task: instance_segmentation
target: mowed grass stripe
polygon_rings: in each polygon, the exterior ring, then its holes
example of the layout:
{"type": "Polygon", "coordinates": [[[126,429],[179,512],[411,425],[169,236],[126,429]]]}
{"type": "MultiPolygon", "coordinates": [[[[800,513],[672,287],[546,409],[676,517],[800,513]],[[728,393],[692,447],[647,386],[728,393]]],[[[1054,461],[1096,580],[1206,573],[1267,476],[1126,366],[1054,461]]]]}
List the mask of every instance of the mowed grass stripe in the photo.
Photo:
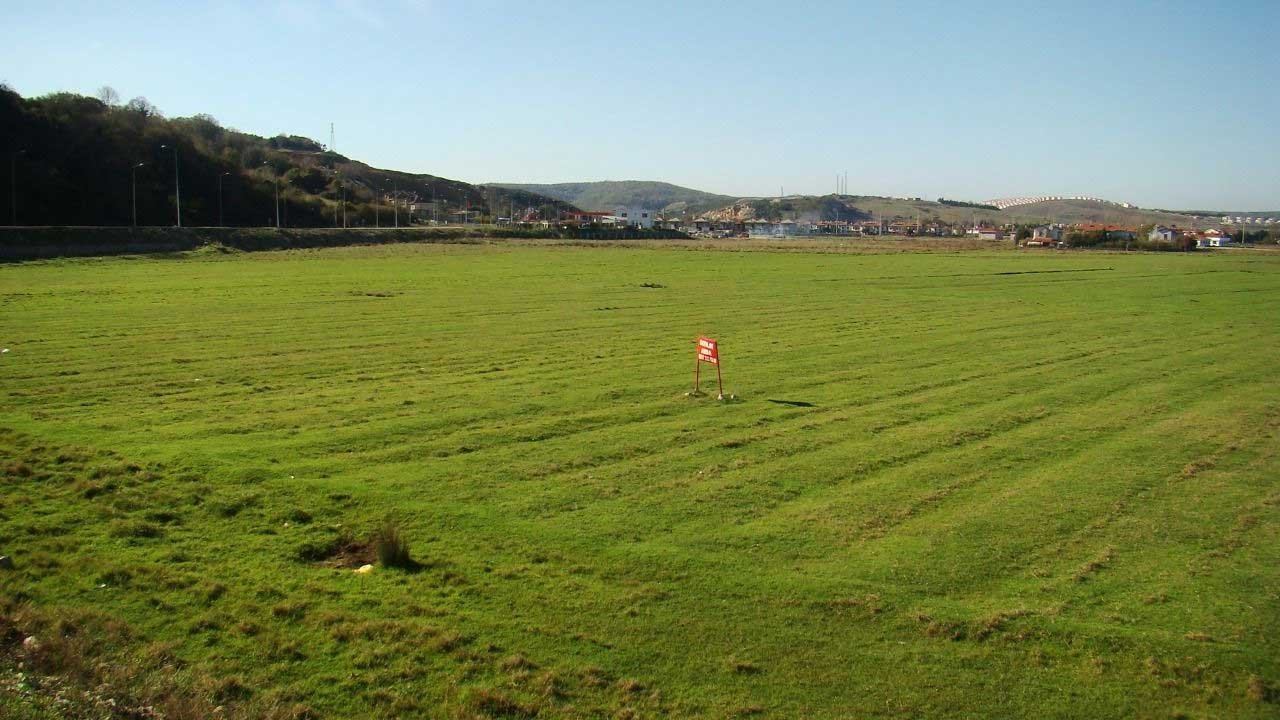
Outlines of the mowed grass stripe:
{"type": "Polygon", "coordinates": [[[1266,254],[1201,256],[1005,254],[868,256],[509,246],[336,249],[202,259],[75,261],[0,267],[0,322],[13,328],[0,421],[52,447],[76,443],[166,464],[161,479],[86,499],[76,485],[17,483],[0,500],[0,548],[59,555],[62,565],[23,564],[15,580],[39,604],[104,607],[199,666],[242,675],[254,688],[282,688],[328,715],[377,716],[410,697],[446,715],[476,715],[475,690],[503,693],[550,716],[640,715],[722,717],[760,709],[772,716],[1139,715],[1154,706],[1222,716],[1267,716],[1248,688],[1280,678],[1267,593],[1277,586],[1273,416],[1276,373],[1259,361],[1280,349],[1266,303],[1280,294],[1280,264],[1266,254]],[[359,577],[298,562],[298,548],[350,527],[362,532],[390,511],[401,516],[426,570],[359,577]],[[702,331],[722,338],[733,404],[687,398],[690,341],[702,331]],[[170,514],[157,539],[121,537],[112,529],[170,514]],[[542,670],[555,672],[567,694],[558,700],[527,685],[542,670]],[[540,666],[526,678],[498,662],[514,652],[540,666]],[[461,649],[437,651],[427,632],[468,637],[461,649]],[[98,577],[127,570],[139,581],[97,589],[98,577]],[[215,580],[228,587],[212,604],[203,595],[215,580]],[[378,623],[395,636],[353,632],[378,623]]]}

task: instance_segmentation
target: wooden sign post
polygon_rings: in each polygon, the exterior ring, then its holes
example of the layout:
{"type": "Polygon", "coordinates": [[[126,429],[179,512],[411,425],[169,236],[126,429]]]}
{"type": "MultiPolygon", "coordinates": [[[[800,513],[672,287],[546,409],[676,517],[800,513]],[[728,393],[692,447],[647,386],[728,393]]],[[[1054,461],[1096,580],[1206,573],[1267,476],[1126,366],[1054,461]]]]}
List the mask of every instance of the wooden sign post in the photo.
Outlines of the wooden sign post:
{"type": "Polygon", "coordinates": [[[695,383],[692,395],[700,395],[700,367],[703,362],[716,365],[719,394],[717,399],[724,400],[723,387],[718,350],[718,341],[701,335],[697,342],[695,361],[695,383]]]}

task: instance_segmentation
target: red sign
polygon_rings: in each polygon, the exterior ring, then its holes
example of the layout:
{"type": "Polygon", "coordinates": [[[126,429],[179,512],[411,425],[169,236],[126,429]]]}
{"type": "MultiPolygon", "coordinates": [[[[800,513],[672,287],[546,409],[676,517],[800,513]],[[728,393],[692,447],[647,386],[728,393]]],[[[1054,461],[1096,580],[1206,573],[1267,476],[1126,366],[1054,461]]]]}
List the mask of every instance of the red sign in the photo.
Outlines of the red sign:
{"type": "Polygon", "coordinates": [[[687,395],[692,396],[701,396],[700,385],[700,367],[703,362],[716,365],[717,381],[719,392],[718,399],[724,400],[723,387],[718,348],[718,341],[705,336],[700,336],[696,344],[695,367],[695,379],[693,391],[687,395]]]}
{"type": "Polygon", "coordinates": [[[698,361],[719,365],[718,348],[718,342],[709,338],[703,336],[698,339],[697,358],[698,361]]]}

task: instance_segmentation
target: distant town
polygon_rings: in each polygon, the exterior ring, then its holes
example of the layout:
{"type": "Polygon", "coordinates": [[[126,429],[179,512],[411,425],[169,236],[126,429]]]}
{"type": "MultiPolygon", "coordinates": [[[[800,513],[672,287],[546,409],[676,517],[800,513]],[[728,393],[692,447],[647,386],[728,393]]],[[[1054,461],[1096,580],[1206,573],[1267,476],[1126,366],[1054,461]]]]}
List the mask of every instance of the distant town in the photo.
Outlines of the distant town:
{"type": "MultiPolygon", "coordinates": [[[[703,238],[787,238],[809,236],[901,236],[964,237],[990,241],[1010,240],[1026,247],[1079,247],[1144,241],[1187,249],[1225,248],[1256,241],[1274,241],[1280,233],[1280,219],[1273,217],[1220,217],[1223,227],[1200,229],[1161,225],[1134,226],[1098,223],[1001,224],[977,222],[967,224],[901,219],[842,220],[758,219],[735,220],[673,214],[645,208],[619,207],[608,210],[562,211],[551,217],[532,209],[514,218],[498,217],[497,224],[513,224],[526,227],[545,227],[553,225],[584,230],[601,229],[667,230],[703,238]],[[1248,225],[1263,226],[1251,233],[1244,228],[1248,225]]],[[[1101,201],[1094,198],[1045,198],[1033,202],[1055,199],[1101,201]]]]}

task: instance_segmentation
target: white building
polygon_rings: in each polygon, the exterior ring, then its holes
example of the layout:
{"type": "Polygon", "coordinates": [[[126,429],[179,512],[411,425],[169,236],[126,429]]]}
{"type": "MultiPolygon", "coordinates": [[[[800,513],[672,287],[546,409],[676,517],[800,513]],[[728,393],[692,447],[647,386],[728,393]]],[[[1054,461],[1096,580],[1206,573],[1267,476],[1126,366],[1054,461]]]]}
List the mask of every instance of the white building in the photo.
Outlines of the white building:
{"type": "Polygon", "coordinates": [[[1230,247],[1235,244],[1233,240],[1230,236],[1211,233],[1197,239],[1197,248],[1205,248],[1230,247]]]}
{"type": "Polygon", "coordinates": [[[1171,242],[1178,236],[1178,231],[1174,229],[1162,226],[1156,226],[1149,234],[1148,239],[1152,241],[1158,241],[1171,242]]]}
{"type": "Polygon", "coordinates": [[[644,229],[652,229],[657,212],[648,209],[623,207],[619,207],[614,214],[623,224],[644,229]]]}

